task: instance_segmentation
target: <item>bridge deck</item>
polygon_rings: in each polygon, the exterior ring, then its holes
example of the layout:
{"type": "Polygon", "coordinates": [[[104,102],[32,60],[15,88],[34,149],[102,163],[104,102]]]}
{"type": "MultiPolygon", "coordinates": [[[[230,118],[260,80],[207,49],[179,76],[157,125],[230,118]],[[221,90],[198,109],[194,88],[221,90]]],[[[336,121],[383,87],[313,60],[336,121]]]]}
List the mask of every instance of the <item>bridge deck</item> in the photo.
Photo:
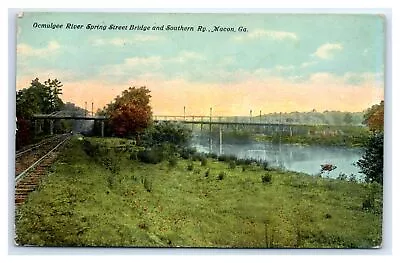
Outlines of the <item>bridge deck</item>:
{"type": "Polygon", "coordinates": [[[58,119],[65,119],[82,120],[104,120],[107,118],[104,116],[69,116],[51,115],[35,115],[34,114],[33,119],[52,119],[50,120],[58,119]]]}
{"type": "MultiPolygon", "coordinates": [[[[216,121],[212,120],[211,123],[209,120],[205,121],[179,120],[154,120],[154,122],[172,122],[176,123],[193,124],[203,124],[207,125],[211,124],[224,125],[232,125],[261,126],[305,126],[305,124],[287,123],[275,123],[255,122],[247,122],[227,121],[216,121]]],[[[311,125],[306,125],[309,126],[311,125]]]]}

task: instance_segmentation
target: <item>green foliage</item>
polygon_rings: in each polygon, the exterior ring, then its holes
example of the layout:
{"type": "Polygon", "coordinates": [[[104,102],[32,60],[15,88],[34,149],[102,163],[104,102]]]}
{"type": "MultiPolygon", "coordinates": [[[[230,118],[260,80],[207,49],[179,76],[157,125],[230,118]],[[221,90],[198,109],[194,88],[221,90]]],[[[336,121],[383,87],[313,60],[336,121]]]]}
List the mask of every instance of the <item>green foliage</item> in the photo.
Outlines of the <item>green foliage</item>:
{"type": "Polygon", "coordinates": [[[376,182],[372,182],[374,183],[369,184],[366,186],[367,192],[363,200],[362,205],[362,209],[369,212],[381,215],[383,210],[383,190],[382,185],[376,182]]]}
{"type": "Polygon", "coordinates": [[[272,175],[268,173],[267,173],[263,175],[262,174],[261,179],[262,183],[271,183],[272,181],[272,175]]]}
{"type": "Polygon", "coordinates": [[[171,167],[176,167],[177,165],[177,158],[175,157],[173,157],[168,160],[168,165],[171,167]]]}
{"type": "Polygon", "coordinates": [[[196,152],[195,149],[189,148],[190,147],[185,147],[180,150],[180,155],[183,159],[187,160],[191,158],[195,153],[196,152]]]}
{"type": "Polygon", "coordinates": [[[140,160],[142,162],[152,164],[156,164],[162,162],[164,157],[163,155],[163,151],[159,148],[151,148],[153,149],[148,149],[141,151],[139,151],[137,155],[139,161],[140,160]]]}
{"type": "Polygon", "coordinates": [[[365,146],[365,152],[361,159],[357,163],[361,170],[366,176],[366,182],[376,182],[382,185],[383,183],[383,173],[384,151],[384,133],[374,133],[367,142],[365,146]]]}
{"type": "Polygon", "coordinates": [[[193,171],[194,167],[194,164],[191,162],[190,162],[187,167],[188,172],[189,171],[193,171]]]}
{"type": "Polygon", "coordinates": [[[229,168],[231,169],[235,169],[236,167],[236,162],[234,160],[230,160],[228,163],[229,168]]]}
{"type": "Polygon", "coordinates": [[[209,169],[207,169],[205,173],[205,177],[209,177],[211,173],[211,170],[209,169]]]}
{"type": "Polygon", "coordinates": [[[365,184],[311,177],[303,174],[276,170],[269,172],[273,178],[273,183],[263,186],[259,178],[266,173],[262,166],[254,165],[245,172],[230,169],[229,177],[218,181],[216,176],[225,171],[228,164],[209,160],[207,170],[215,176],[215,181],[188,174],[186,167],[192,161],[180,159],[175,169],[168,169],[168,162],[155,165],[145,165],[128,159],[129,152],[104,151],[117,143],[124,144],[113,138],[89,138],[90,144],[99,144],[104,158],[114,158],[121,170],[114,174],[100,162],[95,162],[83,150],[83,142],[73,139],[59,156],[49,176],[45,176],[39,188],[31,194],[26,203],[17,209],[15,219],[16,241],[18,245],[44,246],[158,247],[267,248],[369,248],[380,245],[382,241],[382,186],[377,183],[365,184]],[[109,186],[108,178],[112,179],[112,187],[109,186]]]}
{"type": "Polygon", "coordinates": [[[200,161],[201,162],[201,166],[207,166],[207,159],[204,157],[202,157],[200,161]]]}
{"type": "Polygon", "coordinates": [[[258,135],[254,138],[259,141],[270,141],[274,143],[285,143],[294,144],[315,145],[337,146],[358,147],[362,146],[368,139],[369,133],[368,129],[364,127],[355,126],[301,126],[296,129],[303,129],[307,132],[301,133],[295,133],[291,134],[287,132],[283,132],[267,135],[258,135]]]}
{"type": "Polygon", "coordinates": [[[384,101],[380,101],[382,102],[378,106],[378,104],[374,105],[365,111],[363,124],[366,124],[371,131],[378,133],[383,132],[384,128],[384,101]]]}
{"type": "Polygon", "coordinates": [[[151,192],[152,190],[152,182],[149,178],[145,177],[143,180],[143,185],[147,192],[151,192]]]}
{"type": "Polygon", "coordinates": [[[176,146],[176,148],[180,148],[188,145],[191,135],[191,131],[184,126],[176,123],[164,122],[159,123],[155,124],[147,129],[144,133],[141,138],[141,145],[147,147],[151,147],[157,145],[168,144],[176,146]]]}
{"type": "Polygon", "coordinates": [[[93,157],[98,157],[100,154],[100,146],[97,144],[92,144],[90,140],[84,139],[83,142],[83,149],[86,154],[90,157],[95,158],[93,157]]]}
{"type": "Polygon", "coordinates": [[[218,180],[223,180],[225,177],[226,176],[226,172],[224,171],[220,171],[217,177],[218,180]]]}
{"type": "Polygon", "coordinates": [[[351,113],[346,113],[343,118],[343,122],[347,125],[350,125],[353,121],[351,113]]]}
{"type": "Polygon", "coordinates": [[[152,112],[149,104],[151,96],[150,91],[145,87],[135,88],[137,87],[129,87],[129,89],[123,91],[121,96],[117,96],[114,102],[107,105],[104,110],[105,116],[109,117],[109,124],[113,133],[117,136],[122,137],[137,137],[140,132],[141,132],[150,125],[152,112]]]}
{"type": "Polygon", "coordinates": [[[56,79],[52,80],[49,79],[42,84],[37,77],[31,83],[30,87],[18,91],[16,95],[16,114],[17,118],[31,118],[33,114],[48,114],[52,113],[61,109],[63,103],[59,96],[62,92],[61,86],[63,86],[60,81],[56,79]]]}

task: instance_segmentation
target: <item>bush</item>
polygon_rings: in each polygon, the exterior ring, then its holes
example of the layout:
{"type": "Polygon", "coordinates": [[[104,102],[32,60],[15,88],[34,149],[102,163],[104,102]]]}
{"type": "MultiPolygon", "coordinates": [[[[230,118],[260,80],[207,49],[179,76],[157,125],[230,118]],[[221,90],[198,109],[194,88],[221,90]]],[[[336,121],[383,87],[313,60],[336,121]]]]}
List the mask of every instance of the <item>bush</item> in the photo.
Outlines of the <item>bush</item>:
{"type": "Polygon", "coordinates": [[[195,149],[184,147],[186,148],[182,148],[180,152],[180,156],[184,159],[186,159],[186,160],[190,158],[194,155],[195,151],[195,149]]]}
{"type": "Polygon", "coordinates": [[[143,182],[144,188],[145,188],[147,192],[151,192],[152,190],[152,184],[151,180],[147,179],[149,178],[144,178],[143,182]]]}
{"type": "Polygon", "coordinates": [[[368,140],[365,145],[365,152],[361,159],[357,163],[361,170],[366,176],[366,182],[376,182],[382,185],[383,183],[383,165],[384,159],[383,155],[384,153],[384,132],[379,132],[381,133],[376,133],[371,136],[368,140]]]}
{"type": "Polygon", "coordinates": [[[164,144],[168,144],[173,145],[177,147],[184,147],[188,143],[191,136],[191,131],[186,127],[182,125],[176,123],[166,122],[160,122],[149,128],[145,132],[142,137],[141,144],[147,147],[151,147],[160,145],[164,144]]]}
{"type": "Polygon", "coordinates": [[[209,176],[211,172],[210,169],[207,169],[205,173],[205,177],[208,177],[209,176]]]}
{"type": "Polygon", "coordinates": [[[272,181],[272,175],[267,173],[267,174],[261,176],[262,183],[271,183],[272,181]]]}
{"type": "Polygon", "coordinates": [[[231,169],[235,169],[236,167],[236,162],[232,160],[230,160],[229,163],[229,168],[231,169]]]}
{"type": "Polygon", "coordinates": [[[222,171],[218,174],[217,179],[219,180],[223,180],[226,175],[227,174],[223,171],[222,171]]]}
{"type": "Polygon", "coordinates": [[[338,180],[342,180],[343,181],[347,179],[347,177],[345,173],[339,173],[338,177],[337,178],[338,180]]]}
{"type": "Polygon", "coordinates": [[[217,159],[218,157],[218,155],[214,153],[208,153],[207,152],[206,157],[214,159],[217,159]]]}
{"type": "Polygon", "coordinates": [[[262,166],[265,171],[269,171],[270,170],[269,163],[267,161],[263,161],[262,164],[262,166]]]}
{"type": "Polygon", "coordinates": [[[193,171],[194,167],[194,164],[193,163],[189,163],[187,167],[188,172],[189,171],[193,171]]]}
{"type": "Polygon", "coordinates": [[[201,166],[207,166],[207,160],[204,156],[201,160],[201,166]]]}
{"type": "Polygon", "coordinates": [[[146,163],[155,164],[159,163],[163,161],[163,152],[159,149],[147,149],[149,150],[140,151],[137,155],[138,159],[142,162],[146,163]]]}
{"type": "Polygon", "coordinates": [[[83,142],[83,149],[88,156],[94,158],[94,157],[98,157],[100,154],[100,148],[98,144],[93,144],[89,141],[85,139],[83,142]]]}
{"type": "Polygon", "coordinates": [[[237,159],[237,157],[233,155],[221,155],[217,157],[218,161],[224,161],[222,162],[232,161],[236,161],[237,159]]]}
{"type": "Polygon", "coordinates": [[[177,165],[177,158],[170,158],[168,161],[168,165],[171,167],[176,167],[177,165]]]}

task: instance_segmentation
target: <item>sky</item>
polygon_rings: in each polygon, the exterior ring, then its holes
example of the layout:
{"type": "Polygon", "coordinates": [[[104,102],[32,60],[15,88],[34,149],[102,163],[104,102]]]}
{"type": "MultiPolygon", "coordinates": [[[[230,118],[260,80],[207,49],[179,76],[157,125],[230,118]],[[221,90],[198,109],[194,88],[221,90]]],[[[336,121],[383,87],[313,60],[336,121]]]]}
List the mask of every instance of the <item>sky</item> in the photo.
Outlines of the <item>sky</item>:
{"type": "Polygon", "coordinates": [[[109,103],[126,88],[146,86],[151,92],[151,106],[155,115],[183,115],[184,106],[188,115],[208,115],[211,106],[215,115],[248,115],[250,111],[258,113],[335,110],[356,112],[364,110],[384,99],[385,18],[381,16],[367,15],[244,14],[186,14],[70,13],[25,13],[17,21],[17,50],[16,89],[28,88],[32,79],[37,77],[41,80],[57,78],[64,84],[62,99],[81,106],[94,104],[95,110],[109,103]],[[137,30],[109,29],[110,25],[121,26],[145,26],[148,30],[137,30]],[[175,27],[193,27],[195,31],[166,30],[168,25],[175,27]],[[62,25],[62,28],[42,28],[41,24],[62,25]],[[234,32],[215,30],[215,26],[222,28],[233,28],[234,32]],[[67,27],[68,23],[83,27],[72,29],[67,27]],[[199,26],[206,28],[205,32],[198,31],[199,26]],[[165,30],[153,30],[153,26],[157,26],[165,30]]]}

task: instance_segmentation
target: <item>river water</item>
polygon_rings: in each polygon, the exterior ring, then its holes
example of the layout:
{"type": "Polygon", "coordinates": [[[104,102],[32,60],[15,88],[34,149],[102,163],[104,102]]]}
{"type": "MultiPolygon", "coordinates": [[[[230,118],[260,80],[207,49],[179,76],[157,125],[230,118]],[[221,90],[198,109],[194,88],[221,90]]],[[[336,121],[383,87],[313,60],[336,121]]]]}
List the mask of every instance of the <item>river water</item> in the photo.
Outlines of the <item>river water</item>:
{"type": "MultiPolygon", "coordinates": [[[[286,170],[306,173],[310,175],[316,175],[320,173],[322,164],[332,164],[338,167],[330,172],[324,172],[323,176],[335,178],[342,172],[348,176],[353,174],[358,180],[362,180],[364,176],[355,164],[361,157],[364,152],[362,148],[339,147],[333,146],[300,145],[294,144],[275,144],[268,142],[255,142],[243,143],[223,144],[221,149],[219,143],[212,143],[211,152],[218,154],[234,155],[239,158],[249,158],[266,161],[272,166],[281,168],[286,170]]],[[[209,141],[197,138],[192,138],[192,145],[197,151],[206,153],[210,152],[209,141]]]]}

